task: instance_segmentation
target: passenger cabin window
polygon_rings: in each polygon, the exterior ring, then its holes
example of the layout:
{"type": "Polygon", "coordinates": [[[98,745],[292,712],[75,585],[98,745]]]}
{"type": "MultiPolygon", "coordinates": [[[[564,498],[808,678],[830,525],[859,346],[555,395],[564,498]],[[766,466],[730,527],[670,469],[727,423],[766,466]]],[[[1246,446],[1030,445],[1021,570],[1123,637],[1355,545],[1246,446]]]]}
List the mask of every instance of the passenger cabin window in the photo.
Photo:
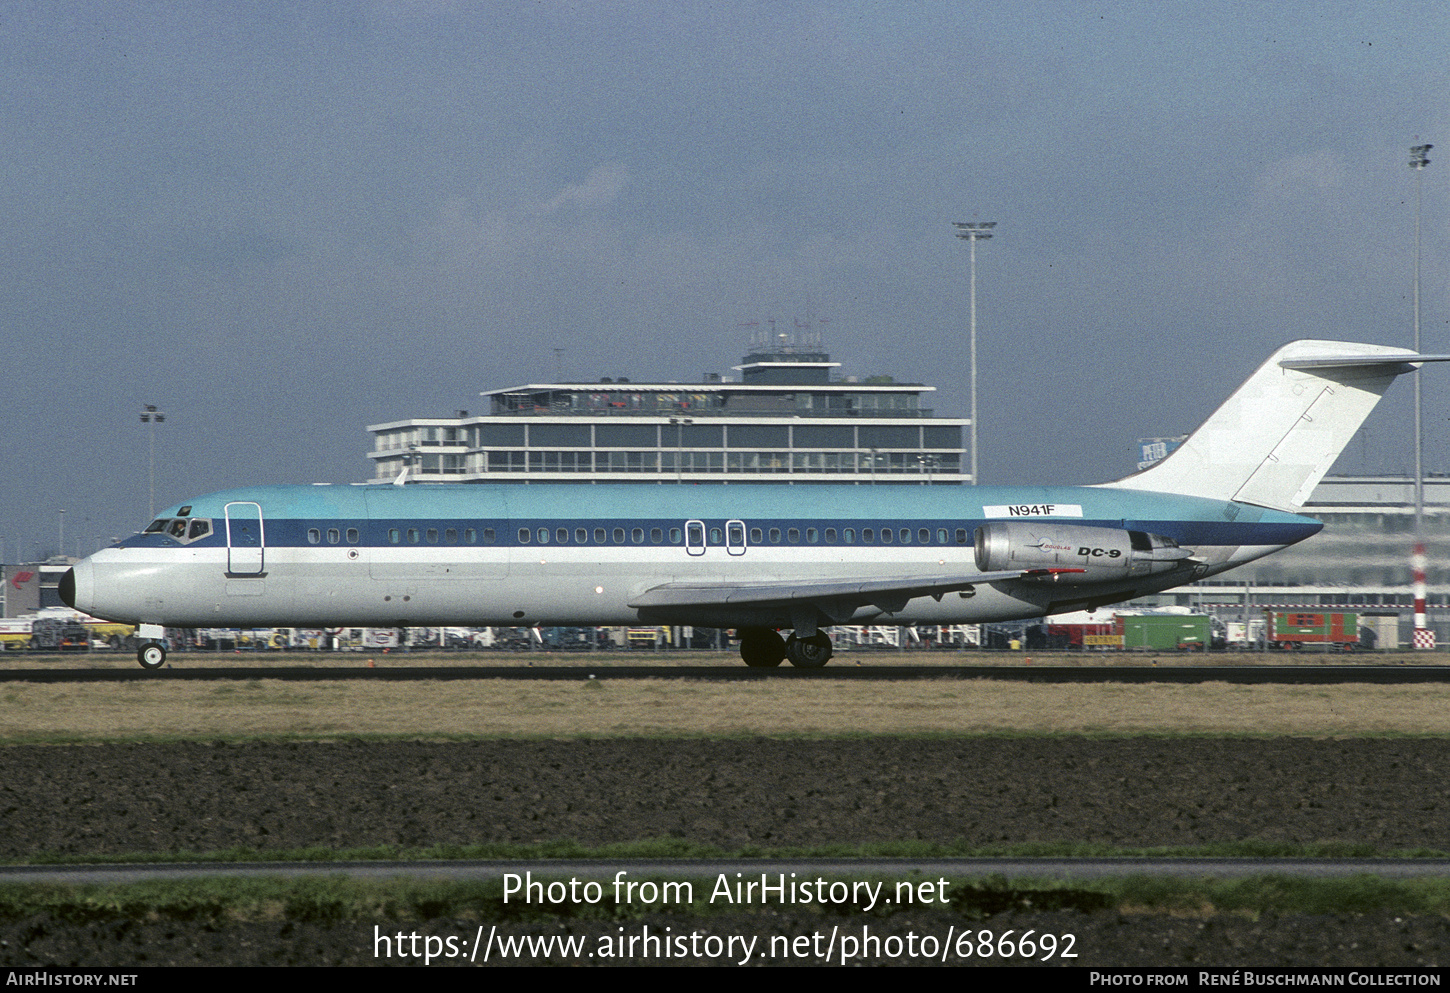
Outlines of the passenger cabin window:
{"type": "Polygon", "coordinates": [[[518,532],[518,539],[520,543],[525,544],[529,543],[531,539],[531,531],[527,528],[520,528],[518,532]]]}
{"type": "Polygon", "coordinates": [[[584,528],[576,528],[575,533],[575,539],[576,543],[583,544],[587,543],[588,539],[588,530],[584,528]]]}
{"type": "Polygon", "coordinates": [[[307,539],[310,544],[318,544],[321,540],[321,534],[320,529],[312,528],[307,530],[307,539]]]}
{"type": "Polygon", "coordinates": [[[360,539],[360,533],[358,528],[349,528],[347,531],[347,542],[350,544],[357,544],[360,539]]]}
{"type": "Polygon", "coordinates": [[[340,542],[341,538],[340,530],[335,528],[329,528],[327,534],[327,539],[329,544],[336,544],[340,542]]]}

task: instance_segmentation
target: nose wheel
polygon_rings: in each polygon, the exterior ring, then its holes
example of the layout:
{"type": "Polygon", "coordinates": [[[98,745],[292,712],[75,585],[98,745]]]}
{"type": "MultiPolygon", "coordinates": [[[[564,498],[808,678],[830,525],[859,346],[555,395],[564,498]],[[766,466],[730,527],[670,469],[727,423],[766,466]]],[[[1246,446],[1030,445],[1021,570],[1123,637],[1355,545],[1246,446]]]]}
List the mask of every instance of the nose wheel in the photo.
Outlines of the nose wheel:
{"type": "Polygon", "coordinates": [[[150,670],[158,669],[165,664],[167,655],[166,648],[159,642],[149,642],[144,644],[139,648],[137,656],[139,664],[144,668],[150,670]]]}

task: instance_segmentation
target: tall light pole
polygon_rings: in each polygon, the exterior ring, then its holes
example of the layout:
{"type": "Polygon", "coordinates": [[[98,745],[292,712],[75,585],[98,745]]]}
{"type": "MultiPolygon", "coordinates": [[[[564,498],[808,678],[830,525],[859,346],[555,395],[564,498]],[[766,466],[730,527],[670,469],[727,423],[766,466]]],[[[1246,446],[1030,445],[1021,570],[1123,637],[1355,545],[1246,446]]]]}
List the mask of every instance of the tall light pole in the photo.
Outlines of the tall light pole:
{"type": "Polygon", "coordinates": [[[990,239],[997,222],[953,222],[957,237],[968,241],[970,246],[970,411],[971,466],[972,486],[978,485],[978,420],[977,397],[976,292],[976,242],[990,239]]]}
{"type": "Polygon", "coordinates": [[[669,417],[669,423],[675,425],[677,429],[677,439],[676,480],[677,484],[682,483],[682,453],[683,449],[682,438],[683,426],[694,424],[693,418],[683,417],[669,417]]]}
{"type": "Polygon", "coordinates": [[[140,415],[141,423],[149,425],[150,442],[149,483],[149,503],[148,522],[155,518],[154,503],[155,434],[155,425],[164,422],[165,414],[155,405],[145,404],[140,415]]]}
{"type": "MultiPolygon", "coordinates": [[[[1415,542],[1412,558],[1413,588],[1415,618],[1412,644],[1414,648],[1434,648],[1434,633],[1427,625],[1426,598],[1426,560],[1422,528],[1423,500],[1421,379],[1418,368],[1414,374],[1415,509],[1414,514],[1415,542]]],[[[1433,144],[1411,146],[1409,164],[1416,174],[1415,251],[1413,300],[1414,350],[1417,355],[1421,353],[1420,308],[1421,229],[1422,174],[1429,161],[1427,154],[1433,144]]]]}

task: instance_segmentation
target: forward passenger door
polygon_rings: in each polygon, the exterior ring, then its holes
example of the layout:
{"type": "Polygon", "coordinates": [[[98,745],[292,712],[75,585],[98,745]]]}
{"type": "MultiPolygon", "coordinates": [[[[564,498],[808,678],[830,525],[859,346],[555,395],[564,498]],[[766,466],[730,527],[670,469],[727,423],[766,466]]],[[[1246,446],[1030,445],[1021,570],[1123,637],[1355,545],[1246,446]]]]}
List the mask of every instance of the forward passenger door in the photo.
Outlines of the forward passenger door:
{"type": "Polygon", "coordinates": [[[228,550],[227,576],[241,578],[260,577],[264,575],[265,557],[265,540],[263,518],[260,505],[254,502],[237,501],[226,504],[224,509],[228,550]]]}

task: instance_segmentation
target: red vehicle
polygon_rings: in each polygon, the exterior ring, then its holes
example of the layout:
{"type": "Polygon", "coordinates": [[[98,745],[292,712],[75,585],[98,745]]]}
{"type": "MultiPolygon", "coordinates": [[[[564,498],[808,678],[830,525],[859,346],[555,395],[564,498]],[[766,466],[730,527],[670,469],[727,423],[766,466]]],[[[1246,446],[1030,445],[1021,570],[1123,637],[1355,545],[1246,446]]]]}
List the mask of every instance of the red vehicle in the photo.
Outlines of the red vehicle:
{"type": "Polygon", "coordinates": [[[1086,647],[1121,647],[1122,642],[1120,637],[1114,638],[1116,626],[1113,620],[1104,623],[1054,624],[1047,625],[1047,633],[1053,647],[1071,650],[1082,650],[1086,647]]]}

